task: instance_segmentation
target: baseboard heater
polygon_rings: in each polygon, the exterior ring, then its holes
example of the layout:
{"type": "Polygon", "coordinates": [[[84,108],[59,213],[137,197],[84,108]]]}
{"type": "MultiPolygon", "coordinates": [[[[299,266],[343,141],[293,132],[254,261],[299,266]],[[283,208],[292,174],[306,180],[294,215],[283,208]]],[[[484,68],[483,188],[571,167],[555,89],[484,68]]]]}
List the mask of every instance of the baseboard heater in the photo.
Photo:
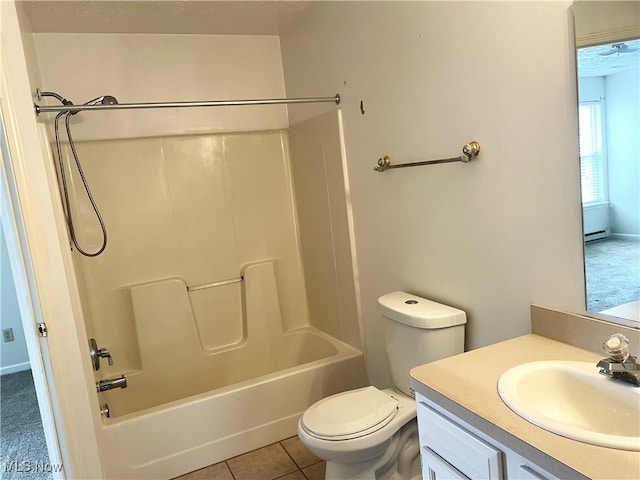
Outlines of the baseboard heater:
{"type": "Polygon", "coordinates": [[[609,236],[606,230],[601,230],[595,232],[585,233],[584,237],[584,241],[587,242],[598,240],[605,238],[609,236]]]}
{"type": "Polygon", "coordinates": [[[586,242],[603,239],[610,236],[609,202],[602,202],[595,204],[591,204],[583,207],[583,217],[584,241],[586,242]]]}

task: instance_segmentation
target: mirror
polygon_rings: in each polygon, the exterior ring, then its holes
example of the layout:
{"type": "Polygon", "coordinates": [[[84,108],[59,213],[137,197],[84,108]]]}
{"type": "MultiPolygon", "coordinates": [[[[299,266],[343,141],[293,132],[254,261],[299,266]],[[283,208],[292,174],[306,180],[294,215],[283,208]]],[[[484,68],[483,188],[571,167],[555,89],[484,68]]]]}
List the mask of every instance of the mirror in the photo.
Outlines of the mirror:
{"type": "Polygon", "coordinates": [[[640,147],[640,100],[639,96],[640,50],[640,2],[626,1],[594,1],[580,0],[574,3],[578,82],[580,165],[582,194],[587,311],[589,315],[640,329],[640,147]]]}

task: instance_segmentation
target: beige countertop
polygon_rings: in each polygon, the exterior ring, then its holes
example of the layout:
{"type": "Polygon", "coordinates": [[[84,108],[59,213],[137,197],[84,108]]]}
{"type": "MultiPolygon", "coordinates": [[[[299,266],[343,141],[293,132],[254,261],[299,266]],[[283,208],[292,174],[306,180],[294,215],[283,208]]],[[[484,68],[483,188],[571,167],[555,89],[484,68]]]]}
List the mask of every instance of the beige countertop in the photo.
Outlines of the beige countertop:
{"type": "MultiPolygon", "coordinates": [[[[502,373],[515,366],[532,361],[547,360],[562,360],[583,361],[596,363],[602,356],[545,337],[530,334],[417,367],[411,370],[412,386],[416,391],[438,403],[439,394],[452,402],[448,406],[454,406],[458,411],[453,413],[477,427],[490,427],[492,436],[497,436],[496,440],[512,448],[508,443],[510,439],[534,453],[539,451],[587,477],[596,480],[640,479],[640,452],[618,450],[581,443],[546,431],[528,422],[510,410],[500,399],[497,389],[497,382],[502,373]]],[[[521,449],[516,446],[515,451],[526,456],[521,449]]]]}

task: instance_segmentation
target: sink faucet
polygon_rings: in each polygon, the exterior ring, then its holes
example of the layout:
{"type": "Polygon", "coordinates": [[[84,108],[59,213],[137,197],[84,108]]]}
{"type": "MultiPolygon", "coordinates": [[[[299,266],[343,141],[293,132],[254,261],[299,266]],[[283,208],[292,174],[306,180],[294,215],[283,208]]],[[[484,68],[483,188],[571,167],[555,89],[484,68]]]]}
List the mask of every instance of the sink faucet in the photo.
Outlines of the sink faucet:
{"type": "Polygon", "coordinates": [[[630,355],[628,349],[628,340],[623,334],[614,334],[607,338],[603,344],[603,350],[607,353],[608,357],[601,360],[596,364],[599,369],[599,373],[614,379],[630,383],[636,386],[640,386],[640,366],[635,357],[630,355]]]}

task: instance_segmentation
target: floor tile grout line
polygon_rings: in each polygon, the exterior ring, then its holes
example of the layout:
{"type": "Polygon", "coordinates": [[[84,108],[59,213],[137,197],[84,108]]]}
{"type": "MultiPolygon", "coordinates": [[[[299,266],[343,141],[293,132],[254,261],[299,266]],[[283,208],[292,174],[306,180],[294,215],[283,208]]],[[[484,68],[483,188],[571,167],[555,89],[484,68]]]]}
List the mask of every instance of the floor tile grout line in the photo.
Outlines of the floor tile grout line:
{"type": "Polygon", "coordinates": [[[285,452],[289,457],[297,468],[299,470],[301,470],[301,468],[290,453],[282,442],[283,441],[280,441],[278,442],[285,452]]]}
{"type": "MultiPolygon", "coordinates": [[[[303,468],[308,468],[314,466],[314,465],[318,465],[324,462],[326,462],[325,461],[321,459],[320,461],[313,463],[303,468]]],[[[309,476],[305,473],[303,469],[300,470],[305,478],[305,479],[309,480],[309,476]]]]}
{"type": "Polygon", "coordinates": [[[297,469],[297,470],[284,474],[278,477],[276,477],[270,480],[278,480],[283,478],[296,472],[296,471],[301,473],[306,480],[307,478],[304,474],[300,469],[297,469]]]}
{"type": "Polygon", "coordinates": [[[229,458],[224,461],[233,479],[238,480],[237,479],[229,463],[229,461],[252,453],[262,449],[270,447],[279,446],[283,450],[286,455],[291,461],[295,469],[291,471],[277,477],[273,477],[261,479],[259,480],[276,480],[288,475],[295,473],[297,471],[301,473],[305,479],[307,478],[284,445],[282,444],[282,440],[280,440],[265,446],[256,448],[248,452],[238,455],[229,458]]]}
{"type": "Polygon", "coordinates": [[[227,460],[224,461],[224,462],[231,475],[233,479],[233,480],[237,480],[227,460]]]}
{"type": "MultiPolygon", "coordinates": [[[[306,476],[299,465],[298,464],[282,442],[283,441],[278,441],[280,442],[277,442],[285,452],[287,455],[291,460],[295,466],[298,471],[306,478],[306,476]]],[[[288,472],[290,473],[284,475],[288,475],[295,472],[288,472]]]]}
{"type": "MultiPolygon", "coordinates": [[[[299,465],[290,453],[282,442],[289,439],[289,438],[288,438],[277,442],[280,443],[282,447],[294,463],[304,475],[303,468],[307,468],[318,464],[323,462],[324,460],[320,458],[317,461],[303,467],[303,466],[299,465]]],[[[294,438],[295,437],[290,437],[290,438],[294,438]]]]}

